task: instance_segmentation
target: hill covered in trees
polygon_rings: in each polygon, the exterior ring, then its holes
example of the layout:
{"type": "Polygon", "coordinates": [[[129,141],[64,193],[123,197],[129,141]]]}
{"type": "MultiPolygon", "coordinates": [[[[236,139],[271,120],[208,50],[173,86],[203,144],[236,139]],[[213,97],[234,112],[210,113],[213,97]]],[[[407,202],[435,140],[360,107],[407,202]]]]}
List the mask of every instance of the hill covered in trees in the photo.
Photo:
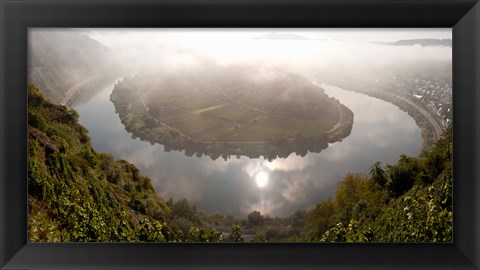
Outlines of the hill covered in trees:
{"type": "Polygon", "coordinates": [[[428,46],[439,46],[452,47],[452,39],[411,39],[407,40],[400,40],[390,43],[389,44],[389,45],[398,46],[411,46],[415,45],[428,46]]]}
{"type": "Polygon", "coordinates": [[[320,203],[308,213],[305,226],[305,236],[308,241],[382,242],[452,242],[452,134],[450,129],[435,145],[422,160],[402,155],[397,163],[393,165],[384,165],[378,162],[371,167],[369,176],[357,174],[348,174],[339,185],[334,199],[320,203]]]}

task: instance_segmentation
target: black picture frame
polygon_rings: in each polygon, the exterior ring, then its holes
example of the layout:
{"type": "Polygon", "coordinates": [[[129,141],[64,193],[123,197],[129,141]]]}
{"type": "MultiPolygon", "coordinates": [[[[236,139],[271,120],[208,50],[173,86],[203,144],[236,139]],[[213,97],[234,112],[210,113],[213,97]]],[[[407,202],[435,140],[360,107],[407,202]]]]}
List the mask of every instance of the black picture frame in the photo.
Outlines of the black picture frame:
{"type": "Polygon", "coordinates": [[[370,0],[340,0],[336,1],[288,0],[226,0],[104,1],[0,0],[1,37],[0,119],[0,269],[68,269],[169,268],[188,269],[192,268],[279,269],[383,269],[480,269],[479,201],[480,187],[479,181],[480,116],[480,4],[473,0],[393,0],[388,1],[370,0]],[[454,189],[454,243],[381,243],[367,244],[355,243],[293,244],[192,244],[76,243],[27,243],[27,174],[26,170],[27,124],[27,31],[28,27],[415,27],[453,27],[454,189]]]}

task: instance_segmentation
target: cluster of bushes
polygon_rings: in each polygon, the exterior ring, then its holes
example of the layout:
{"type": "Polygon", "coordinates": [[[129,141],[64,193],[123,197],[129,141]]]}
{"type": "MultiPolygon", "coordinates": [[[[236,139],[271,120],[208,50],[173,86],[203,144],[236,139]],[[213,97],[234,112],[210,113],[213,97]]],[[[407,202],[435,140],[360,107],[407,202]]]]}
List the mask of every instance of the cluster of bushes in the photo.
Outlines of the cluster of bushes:
{"type": "Polygon", "coordinates": [[[396,241],[427,242],[448,242],[452,240],[452,137],[450,129],[444,134],[444,138],[438,141],[423,159],[414,158],[402,155],[397,164],[384,166],[378,162],[373,165],[368,176],[357,174],[348,174],[339,185],[334,199],[323,202],[308,212],[304,237],[308,241],[392,242],[396,241]]]}

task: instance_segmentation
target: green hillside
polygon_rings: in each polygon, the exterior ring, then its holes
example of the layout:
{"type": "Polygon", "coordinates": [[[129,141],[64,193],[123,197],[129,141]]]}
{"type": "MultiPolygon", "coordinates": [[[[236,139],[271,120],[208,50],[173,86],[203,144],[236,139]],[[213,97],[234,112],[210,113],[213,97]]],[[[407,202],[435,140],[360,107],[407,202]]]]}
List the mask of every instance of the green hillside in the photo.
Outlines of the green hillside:
{"type": "Polygon", "coordinates": [[[369,176],[357,174],[348,174],[338,186],[335,198],[318,205],[308,213],[305,229],[306,241],[388,242],[452,242],[452,134],[450,129],[444,134],[444,138],[438,141],[430,152],[422,160],[402,155],[396,165],[384,165],[378,162],[371,167],[369,176]]]}
{"type": "MultiPolygon", "coordinates": [[[[78,123],[78,115],[75,111],[62,106],[55,105],[46,100],[36,87],[29,85],[28,94],[28,233],[29,241],[121,241],[125,242],[140,241],[221,241],[219,232],[193,228],[189,231],[183,232],[171,224],[182,215],[181,209],[173,213],[163,199],[156,194],[149,178],[142,176],[134,165],[124,160],[116,161],[108,154],[97,153],[92,149],[87,130],[78,123]]],[[[179,203],[172,205],[178,208],[179,203]]],[[[200,224],[187,223],[191,225],[202,225],[200,224]]]]}

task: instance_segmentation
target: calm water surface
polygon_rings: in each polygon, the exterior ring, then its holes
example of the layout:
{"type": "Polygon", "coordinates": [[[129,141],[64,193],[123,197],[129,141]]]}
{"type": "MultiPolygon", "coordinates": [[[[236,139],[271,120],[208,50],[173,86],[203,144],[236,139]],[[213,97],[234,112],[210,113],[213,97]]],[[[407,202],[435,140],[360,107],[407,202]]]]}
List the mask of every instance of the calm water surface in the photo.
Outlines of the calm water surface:
{"type": "Polygon", "coordinates": [[[214,161],[209,157],[186,157],[183,152],[165,152],[163,145],[152,145],[137,138],[132,140],[132,134],[125,130],[109,98],[114,86],[113,83],[100,91],[87,102],[73,106],[80,113],[80,121],[89,131],[93,146],[96,151],[112,153],[116,159],[125,159],[135,164],[143,174],[151,178],[154,186],[159,195],[166,199],[171,197],[175,199],[185,198],[196,203],[199,209],[212,213],[232,214],[241,217],[254,210],[279,216],[286,216],[299,209],[305,209],[326,199],[333,197],[338,184],[347,172],[358,172],[367,174],[370,166],[376,161],[392,164],[396,162],[402,153],[413,156],[417,155],[422,143],[421,132],[411,117],[391,104],[365,95],[352,92],[330,85],[321,84],[329,96],[333,96],[353,111],[354,119],[352,134],[340,142],[330,144],[327,149],[318,154],[309,153],[304,157],[297,156],[293,153],[287,159],[277,159],[271,162],[261,159],[238,158],[234,157],[226,161],[221,158],[214,161]]]}

